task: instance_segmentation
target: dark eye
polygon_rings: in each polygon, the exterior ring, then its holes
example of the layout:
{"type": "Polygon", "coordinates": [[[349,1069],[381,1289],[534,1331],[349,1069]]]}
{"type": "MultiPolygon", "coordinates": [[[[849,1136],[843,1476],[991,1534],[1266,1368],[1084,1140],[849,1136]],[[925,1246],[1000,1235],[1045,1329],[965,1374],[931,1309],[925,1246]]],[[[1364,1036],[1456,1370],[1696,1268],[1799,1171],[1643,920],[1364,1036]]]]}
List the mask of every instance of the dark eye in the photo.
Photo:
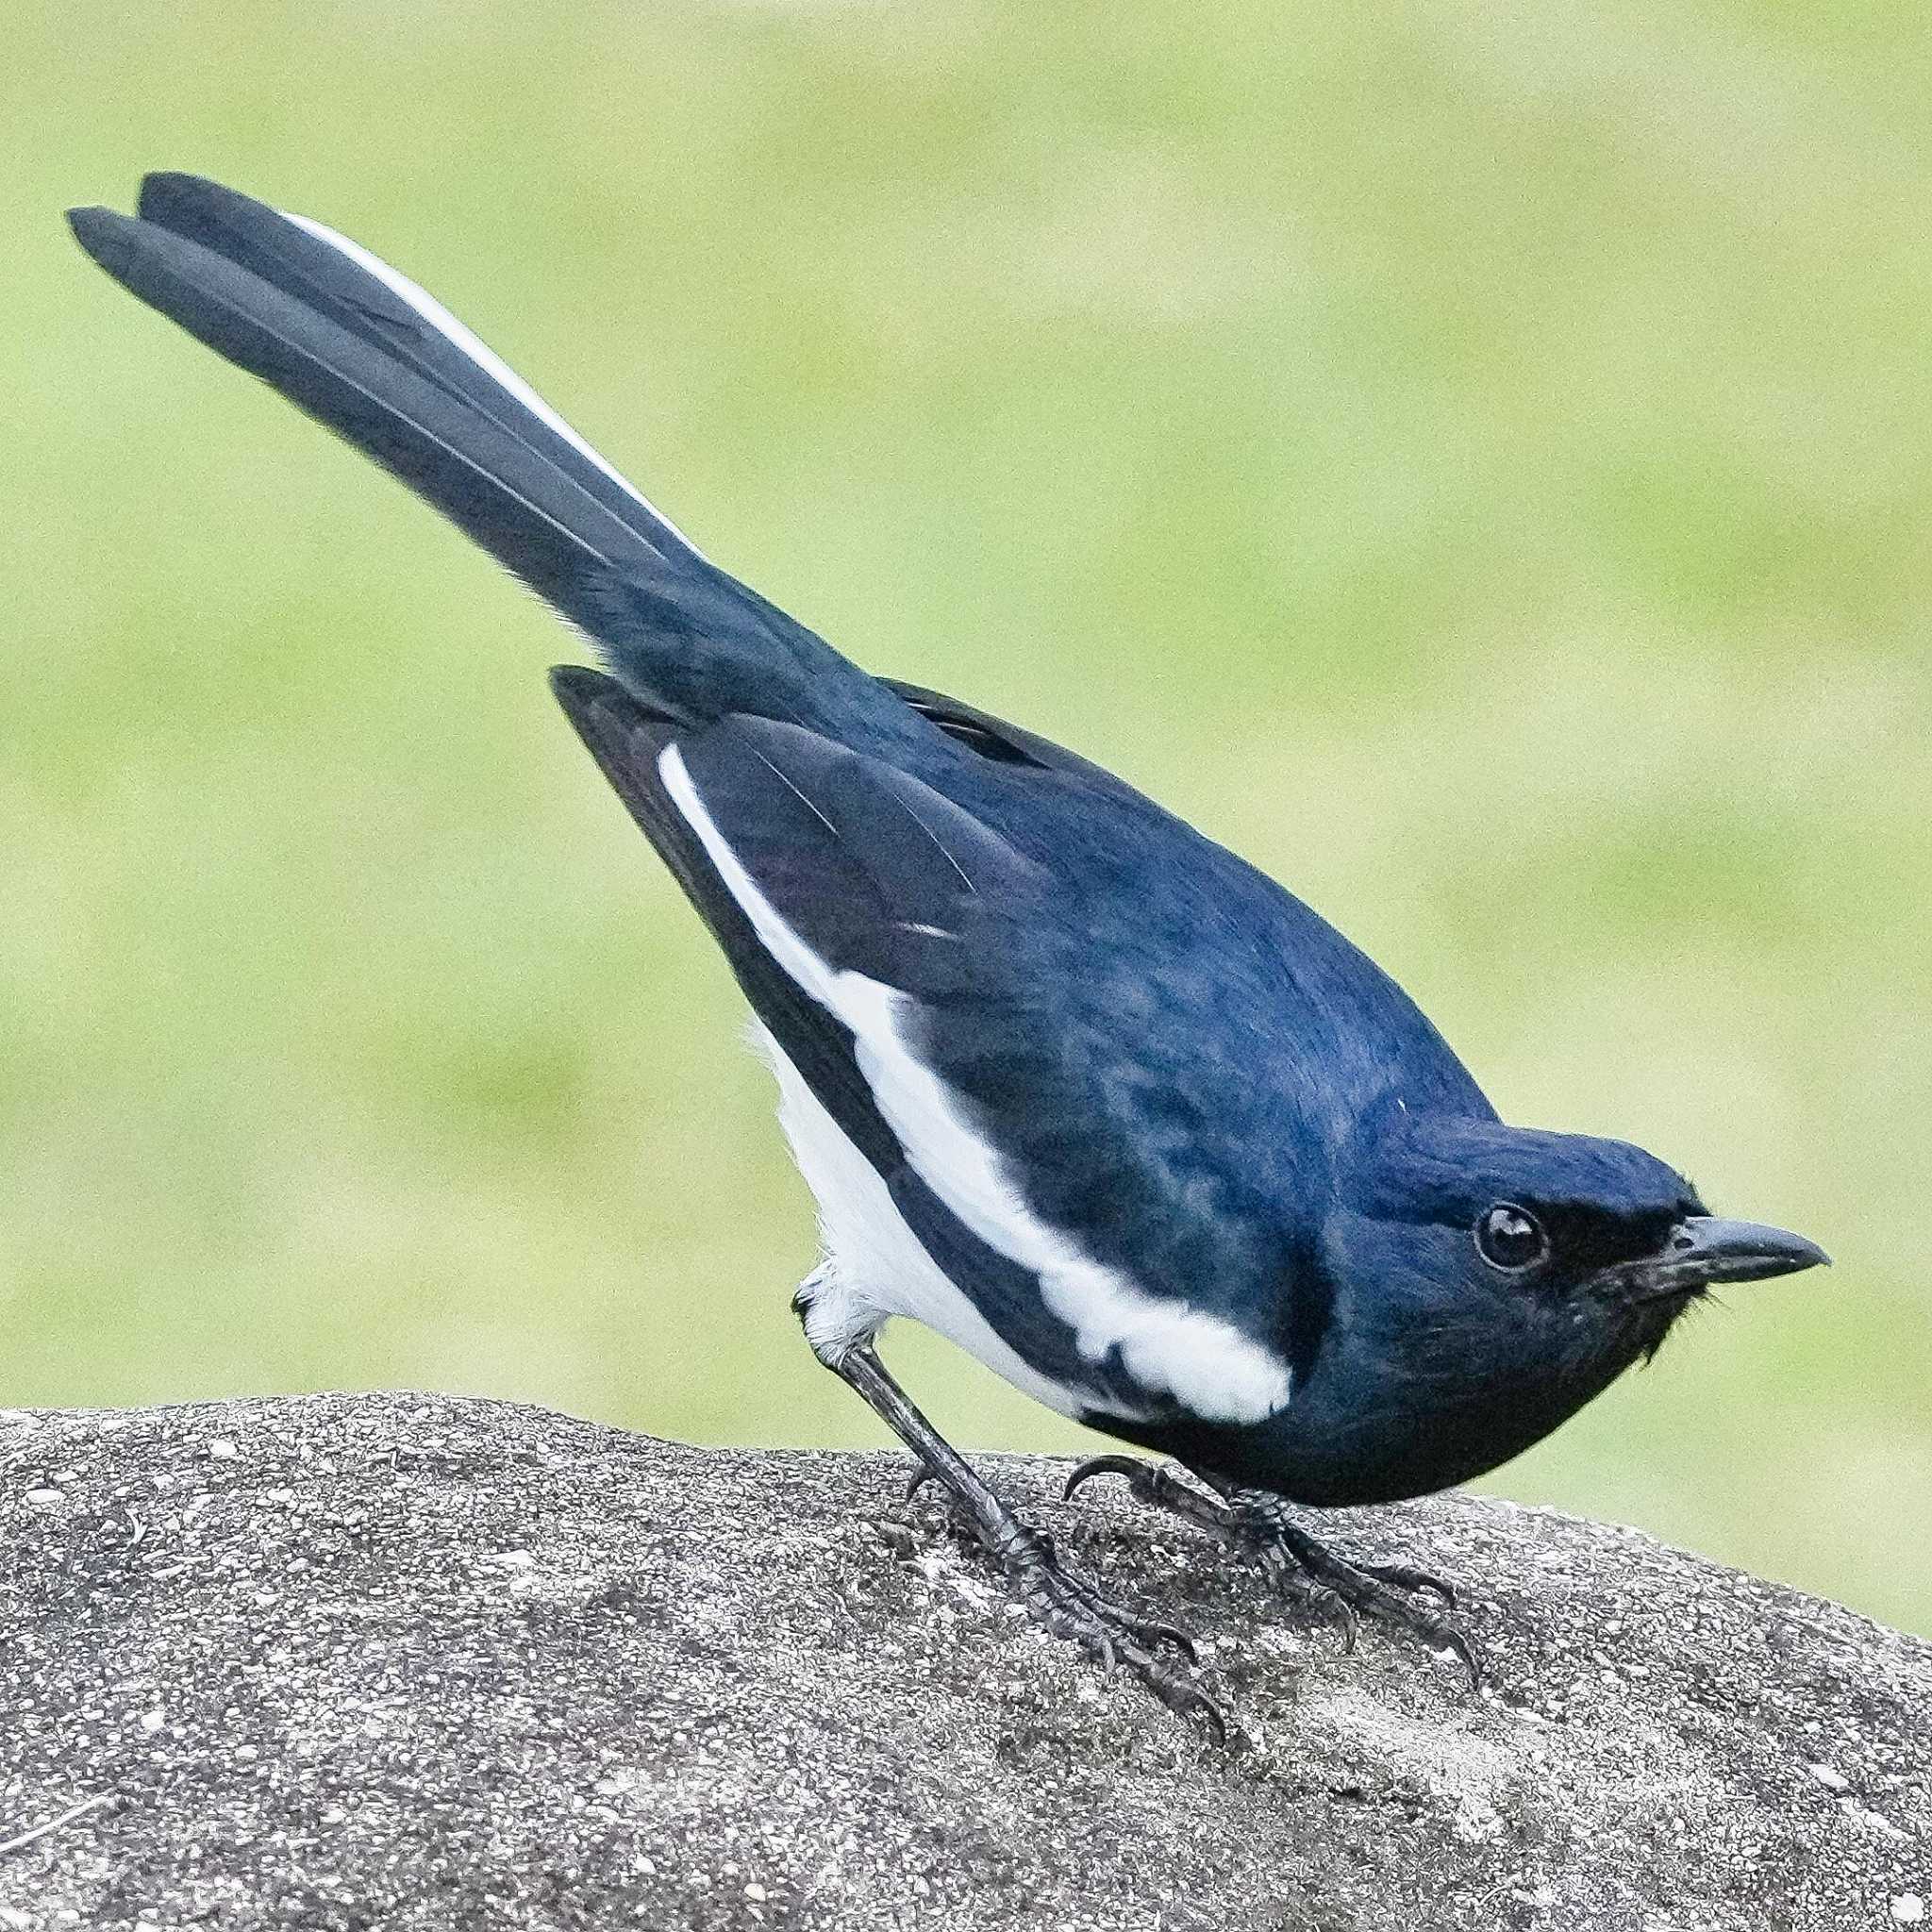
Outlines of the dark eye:
{"type": "Polygon", "coordinates": [[[1549,1244],[1542,1226],[1533,1215],[1513,1204],[1504,1203],[1489,1208],[1476,1224],[1474,1236],[1479,1254],[1487,1263],[1503,1272],[1519,1272],[1538,1264],[1547,1256],[1549,1244]]]}

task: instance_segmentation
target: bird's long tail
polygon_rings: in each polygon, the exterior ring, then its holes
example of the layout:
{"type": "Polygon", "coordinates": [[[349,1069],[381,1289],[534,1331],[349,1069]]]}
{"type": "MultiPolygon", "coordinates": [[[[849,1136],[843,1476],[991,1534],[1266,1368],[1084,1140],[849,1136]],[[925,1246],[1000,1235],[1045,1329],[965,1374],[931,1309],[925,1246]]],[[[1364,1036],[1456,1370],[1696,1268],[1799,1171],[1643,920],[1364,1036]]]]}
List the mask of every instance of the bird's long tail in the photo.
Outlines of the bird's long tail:
{"type": "Polygon", "coordinates": [[[389,469],[586,632],[626,685],[674,716],[693,719],[741,709],[850,728],[856,708],[894,732],[913,714],[810,632],[716,567],[445,308],[389,266],[332,230],[195,176],[163,172],[143,179],[135,218],[96,207],[70,211],[72,229],[90,257],[131,291],[389,469]]]}

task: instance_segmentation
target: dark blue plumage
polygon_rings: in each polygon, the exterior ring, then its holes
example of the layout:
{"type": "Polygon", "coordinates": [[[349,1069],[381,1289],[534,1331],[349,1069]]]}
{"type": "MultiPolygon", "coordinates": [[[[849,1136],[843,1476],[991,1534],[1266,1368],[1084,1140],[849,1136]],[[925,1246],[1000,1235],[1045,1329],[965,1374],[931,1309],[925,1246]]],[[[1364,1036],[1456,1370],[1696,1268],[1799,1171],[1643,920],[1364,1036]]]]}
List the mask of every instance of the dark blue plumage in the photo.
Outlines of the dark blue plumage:
{"type": "Polygon", "coordinates": [[[607,669],[558,671],[555,691],[586,743],[724,951],[757,1017],[781,1087],[781,1118],[820,1206],[828,1254],[797,1297],[811,1345],[883,1415],[945,1484],[1028,1607],[1052,1626],[1129,1664],[1172,1704],[1206,1708],[1198,1685],[1157,1653],[1170,1633],[1112,1609],[1068,1574],[933,1431],[877,1362],[873,1336],[895,1313],[929,1322],[1040,1399],[1183,1462],[1208,1491],[1118,1457],[1092,1464],[1302,1571],[1326,1593],[1470,1652],[1456,1628],[1414,1599],[1428,1578],[1333,1557],[1280,1511],[1279,1498],[1327,1506],[1414,1495],[1486,1470],[1540,1438],[1658,1343],[1678,1312],[1714,1282],[1782,1274],[1824,1258],[1797,1236],[1713,1218],[1671,1168],[1626,1144],[1506,1126],[1431,1024],[1386,974],[1290,893],[1118,779],[1044,740],[939,694],[873,677],[708,560],[443,309],[342,237],[191,176],[153,175],[133,220],[92,208],[72,217],[82,245],[129,289],[393,471],[588,634],[607,669]]]}

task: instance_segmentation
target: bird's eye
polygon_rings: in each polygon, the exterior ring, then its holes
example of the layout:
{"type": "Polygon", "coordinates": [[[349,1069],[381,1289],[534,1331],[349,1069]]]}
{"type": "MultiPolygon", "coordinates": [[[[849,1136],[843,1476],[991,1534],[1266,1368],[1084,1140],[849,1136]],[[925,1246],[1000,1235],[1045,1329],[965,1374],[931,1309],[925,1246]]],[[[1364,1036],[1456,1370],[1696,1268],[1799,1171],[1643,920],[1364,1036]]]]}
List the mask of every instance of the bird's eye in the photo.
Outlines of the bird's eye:
{"type": "Polygon", "coordinates": [[[1474,1228],[1475,1244],[1484,1260],[1500,1271],[1513,1273],[1524,1271],[1543,1260],[1550,1246],[1542,1226],[1533,1215],[1514,1204],[1501,1203],[1487,1209],[1474,1228]]]}

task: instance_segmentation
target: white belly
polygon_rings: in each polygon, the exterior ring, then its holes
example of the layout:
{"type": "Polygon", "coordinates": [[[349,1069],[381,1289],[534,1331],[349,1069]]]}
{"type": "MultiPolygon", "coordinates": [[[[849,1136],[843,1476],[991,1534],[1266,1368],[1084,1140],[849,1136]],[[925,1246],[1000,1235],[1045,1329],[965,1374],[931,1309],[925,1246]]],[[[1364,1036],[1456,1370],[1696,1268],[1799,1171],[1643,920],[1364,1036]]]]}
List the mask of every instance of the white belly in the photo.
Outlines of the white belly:
{"type": "Polygon", "coordinates": [[[820,1356],[832,1358],[872,1336],[891,1316],[907,1316],[941,1333],[1027,1395],[1070,1417],[1102,1402],[1096,1391],[1068,1388],[1035,1371],[1000,1338],[963,1293],[938,1268],[898,1211],[881,1176],[832,1119],[765,1027],[754,1020],[752,1036],[777,1080],[780,1095],[778,1117],[797,1164],[815,1198],[825,1261],[815,1279],[804,1318],[808,1339],[820,1356]]]}

